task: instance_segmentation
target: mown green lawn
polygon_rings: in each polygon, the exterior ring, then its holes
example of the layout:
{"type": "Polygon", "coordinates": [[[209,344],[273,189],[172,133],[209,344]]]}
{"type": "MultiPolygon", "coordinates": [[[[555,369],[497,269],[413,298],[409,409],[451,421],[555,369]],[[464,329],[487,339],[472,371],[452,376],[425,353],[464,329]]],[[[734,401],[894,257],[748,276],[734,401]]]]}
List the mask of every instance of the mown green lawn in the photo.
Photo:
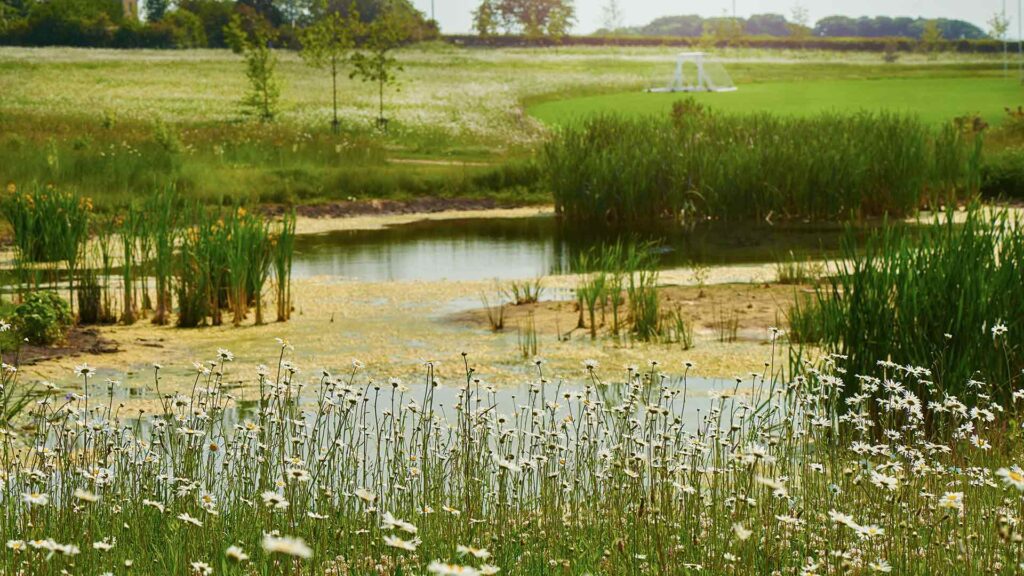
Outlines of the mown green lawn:
{"type": "MultiPolygon", "coordinates": [[[[830,111],[845,112],[886,110],[917,114],[927,123],[938,124],[968,113],[978,113],[991,124],[999,124],[1005,116],[1005,107],[1024,105],[1024,89],[1012,73],[1009,79],[988,77],[894,78],[871,80],[831,80],[772,82],[739,84],[736,93],[696,93],[693,97],[717,110],[733,113],[742,113],[766,111],[786,115],[805,115],[830,111]]],[[[627,115],[645,115],[668,114],[675,101],[689,96],[681,93],[648,93],[637,91],[542,102],[530,107],[527,112],[546,123],[556,125],[598,113],[617,113],[627,115]]]]}

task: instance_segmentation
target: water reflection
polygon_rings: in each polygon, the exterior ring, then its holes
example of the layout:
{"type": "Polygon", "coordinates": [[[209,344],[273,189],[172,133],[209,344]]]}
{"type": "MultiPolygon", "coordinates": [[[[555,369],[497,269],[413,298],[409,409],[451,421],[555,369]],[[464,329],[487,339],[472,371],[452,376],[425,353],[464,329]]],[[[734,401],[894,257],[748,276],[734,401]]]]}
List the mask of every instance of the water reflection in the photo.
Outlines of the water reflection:
{"type": "MultiPolygon", "coordinates": [[[[571,400],[586,394],[587,383],[582,381],[544,383],[528,383],[491,389],[483,385],[471,385],[473,408],[488,408],[499,414],[511,416],[522,411],[533,393],[539,407],[551,402],[559,405],[555,415],[567,415],[566,408],[571,400]]],[[[710,405],[710,395],[713,391],[734,390],[738,385],[732,380],[691,377],[668,377],[660,384],[646,384],[641,391],[642,403],[656,404],[663,385],[670,391],[685,391],[687,401],[677,406],[676,415],[681,417],[684,427],[694,430],[703,415],[707,415],[710,405]]],[[[95,381],[90,384],[90,401],[94,407],[106,407],[108,402],[121,419],[134,420],[139,414],[138,407],[145,403],[147,416],[158,416],[161,397],[152,383],[127,386],[120,384],[110,385],[105,381],[95,381]]],[[[426,386],[422,384],[408,384],[399,389],[387,384],[357,386],[368,399],[372,412],[395,411],[401,406],[408,406],[410,402],[419,403],[426,395],[426,386]]],[[[259,400],[246,392],[256,392],[255,383],[224,382],[223,389],[235,399],[222,411],[224,429],[231,429],[247,420],[258,420],[259,400]]],[[[434,388],[432,401],[435,410],[451,423],[456,418],[455,407],[460,401],[461,387],[454,385],[442,385],[434,388]]],[[[622,405],[630,387],[621,381],[598,385],[590,384],[592,397],[599,399],[608,409],[622,405]]],[[[316,419],[318,385],[305,385],[300,404],[309,425],[316,419]]],[[[149,421],[144,418],[140,423],[143,430],[149,431],[149,421]]],[[[164,395],[163,400],[170,401],[171,395],[164,395]]]]}
{"type": "Polygon", "coordinates": [[[676,226],[629,233],[587,229],[572,229],[560,226],[553,216],[540,216],[531,218],[491,219],[486,218],[424,221],[376,230],[346,231],[301,236],[297,238],[294,277],[325,275],[373,281],[418,280],[466,280],[522,278],[569,271],[570,264],[580,252],[596,245],[617,240],[653,242],[661,265],[666,268],[683,267],[695,262],[710,265],[774,262],[792,253],[798,258],[822,258],[836,253],[844,233],[843,226],[833,224],[739,225],[708,224],[688,229],[676,226]]]}

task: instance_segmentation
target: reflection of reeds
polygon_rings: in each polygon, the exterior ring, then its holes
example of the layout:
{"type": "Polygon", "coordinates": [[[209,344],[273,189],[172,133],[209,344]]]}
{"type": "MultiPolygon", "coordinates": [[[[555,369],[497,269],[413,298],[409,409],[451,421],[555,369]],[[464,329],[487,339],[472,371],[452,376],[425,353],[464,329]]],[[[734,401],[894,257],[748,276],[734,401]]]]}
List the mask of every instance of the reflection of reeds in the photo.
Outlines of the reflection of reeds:
{"type": "Polygon", "coordinates": [[[820,263],[816,263],[810,260],[800,260],[796,258],[792,251],[790,251],[787,259],[780,259],[776,264],[777,278],[777,282],[781,284],[807,284],[816,283],[824,273],[824,267],[820,263]]]}
{"type": "Polygon", "coordinates": [[[504,329],[504,324],[505,304],[499,295],[497,306],[492,306],[487,294],[483,293],[481,296],[481,301],[484,307],[488,320],[491,331],[500,331],[504,329]]]}
{"type": "Polygon", "coordinates": [[[715,314],[716,318],[715,327],[718,341],[724,343],[731,343],[736,341],[738,337],[739,323],[739,316],[735,309],[731,309],[727,311],[721,308],[717,308],[715,314]]]}
{"type": "Polygon", "coordinates": [[[523,358],[532,358],[537,356],[539,348],[534,314],[532,312],[528,315],[525,326],[521,325],[517,327],[517,337],[520,353],[523,358]]]}

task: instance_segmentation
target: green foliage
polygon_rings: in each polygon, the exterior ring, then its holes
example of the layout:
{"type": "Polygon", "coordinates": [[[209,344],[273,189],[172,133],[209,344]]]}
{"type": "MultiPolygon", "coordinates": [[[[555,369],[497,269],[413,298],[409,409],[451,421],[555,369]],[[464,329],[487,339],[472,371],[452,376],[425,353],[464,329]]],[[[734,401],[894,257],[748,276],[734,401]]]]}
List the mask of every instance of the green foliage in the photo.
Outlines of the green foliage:
{"type": "MultiPolygon", "coordinates": [[[[835,264],[836,271],[817,290],[813,300],[802,303],[790,313],[791,330],[803,341],[819,340],[827,351],[847,355],[851,375],[869,373],[880,358],[901,364],[931,368],[939,392],[961,396],[969,379],[1009,383],[1024,366],[1024,325],[1024,302],[1016,296],[1024,279],[1024,234],[1007,212],[975,207],[965,213],[950,212],[936,217],[930,226],[900,227],[886,226],[872,235],[862,249],[857,249],[852,232],[835,264]]],[[[1010,404],[1010,388],[990,388],[994,399],[1010,404]]]]}
{"type": "Polygon", "coordinates": [[[146,22],[157,22],[162,20],[171,7],[171,0],[144,0],[143,6],[146,22]]]}
{"type": "MultiPolygon", "coordinates": [[[[762,36],[777,37],[790,36],[799,42],[813,37],[818,38],[884,38],[888,37],[919,38],[931,21],[944,37],[951,39],[986,39],[985,32],[973,24],[962,20],[942,19],[927,21],[921,18],[891,18],[886,16],[853,18],[845,16],[826,16],[814,23],[810,21],[808,11],[800,5],[795,5],[788,19],[778,14],[756,14],[747,19],[736,18],[742,33],[751,36],[762,36]]],[[[721,19],[716,17],[706,18],[697,15],[662,16],[643,26],[629,29],[629,31],[648,36],[667,36],[698,37],[707,32],[707,22],[721,19]]]]}
{"type": "Polygon", "coordinates": [[[780,259],[776,264],[777,282],[781,284],[812,284],[817,282],[824,274],[824,265],[810,260],[800,260],[790,251],[787,258],[780,259]]]}
{"type": "Polygon", "coordinates": [[[186,49],[206,47],[208,43],[206,32],[202,20],[195,14],[186,10],[175,10],[164,15],[160,21],[161,25],[166,28],[171,36],[173,47],[186,49]]]}
{"type": "Polygon", "coordinates": [[[611,317],[610,333],[617,337],[624,322],[619,309],[627,307],[633,335],[643,341],[650,341],[660,334],[661,327],[657,286],[657,262],[652,253],[650,244],[638,241],[620,242],[603,245],[579,254],[571,267],[579,276],[576,291],[580,313],[578,327],[589,327],[591,338],[596,339],[598,326],[597,311],[600,310],[602,324],[610,307],[611,317]]]}
{"type": "Polygon", "coordinates": [[[308,66],[326,70],[330,73],[332,84],[332,97],[333,111],[332,128],[335,133],[340,132],[340,122],[338,116],[338,75],[343,67],[348,64],[348,57],[354,45],[355,38],[361,29],[358,12],[353,5],[346,17],[337,12],[328,13],[303,31],[301,56],[308,66]]]}
{"type": "Polygon", "coordinates": [[[23,301],[15,310],[14,325],[19,334],[27,339],[29,343],[39,345],[50,345],[61,341],[74,321],[69,304],[55,292],[49,291],[29,292],[25,295],[23,301]]]}
{"type": "Polygon", "coordinates": [[[25,39],[28,43],[38,45],[100,46],[109,44],[113,38],[113,32],[123,19],[123,8],[120,0],[49,0],[45,2],[34,2],[27,11],[25,39]]]}
{"type": "Polygon", "coordinates": [[[274,121],[279,112],[280,87],[276,72],[277,58],[272,49],[272,44],[277,38],[277,34],[267,21],[260,18],[251,18],[244,22],[241,17],[236,15],[225,30],[225,35],[233,51],[243,56],[246,64],[246,75],[250,84],[250,93],[242,99],[242,104],[247,113],[255,116],[262,122],[274,121]]]}
{"type": "Polygon", "coordinates": [[[364,28],[359,49],[352,57],[354,69],[350,76],[359,78],[365,82],[377,83],[378,92],[378,108],[377,127],[382,130],[387,130],[388,121],[384,115],[384,90],[397,82],[397,73],[403,69],[392,53],[407,40],[409,34],[408,19],[388,3],[373,21],[364,28]]]}
{"type": "Polygon", "coordinates": [[[923,52],[933,55],[942,48],[943,40],[943,34],[938,25],[937,20],[929,20],[924,24],[920,38],[920,47],[923,52]]]}
{"type": "Polygon", "coordinates": [[[1014,148],[988,155],[982,167],[981,184],[981,189],[984,196],[989,198],[1020,199],[1024,198],[1024,149],[1014,148]]]}
{"type": "Polygon", "coordinates": [[[571,0],[496,0],[493,6],[498,21],[507,32],[520,33],[528,40],[536,41],[546,37],[559,43],[575,21],[575,8],[571,0]]]}
{"type": "Polygon", "coordinates": [[[287,321],[290,317],[292,310],[291,277],[296,229],[296,216],[294,211],[284,215],[278,229],[270,235],[271,251],[271,260],[275,276],[277,322],[287,321]]]}
{"type": "Polygon", "coordinates": [[[543,283],[541,278],[529,280],[512,280],[506,283],[501,291],[503,296],[509,300],[515,306],[537,303],[539,300],[543,291],[543,283]]]}
{"type": "Polygon", "coordinates": [[[850,216],[910,215],[925,202],[936,203],[971,197],[976,192],[980,143],[948,125],[935,132],[912,117],[890,114],[822,115],[810,118],[783,118],[767,114],[729,116],[703,111],[693,112],[693,105],[678,105],[672,119],[632,119],[610,116],[595,117],[562,129],[543,151],[541,162],[547,184],[554,194],[557,213],[568,221],[634,225],[665,218],[765,219],[780,218],[834,219],[850,216]]]}
{"type": "Polygon", "coordinates": [[[478,7],[472,12],[473,20],[473,28],[481,38],[488,38],[492,36],[497,32],[498,26],[498,16],[495,4],[495,0],[482,0],[478,7]]]}
{"type": "Polygon", "coordinates": [[[66,191],[47,186],[35,185],[28,191],[11,184],[0,203],[0,212],[12,227],[19,261],[26,263],[76,262],[87,237],[89,221],[92,210],[91,200],[66,191]]]}

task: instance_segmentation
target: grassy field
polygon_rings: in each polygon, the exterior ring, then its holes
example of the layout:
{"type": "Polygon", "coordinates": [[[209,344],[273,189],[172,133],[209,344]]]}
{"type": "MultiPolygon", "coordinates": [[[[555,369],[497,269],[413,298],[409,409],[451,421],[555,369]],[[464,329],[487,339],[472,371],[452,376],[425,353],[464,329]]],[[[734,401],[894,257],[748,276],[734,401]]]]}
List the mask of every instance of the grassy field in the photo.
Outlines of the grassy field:
{"type": "MultiPolygon", "coordinates": [[[[719,111],[733,113],[769,111],[782,115],[810,115],[826,112],[890,111],[915,114],[928,124],[937,125],[967,114],[978,114],[990,124],[997,125],[1006,117],[1005,108],[1024,103],[1024,88],[1013,78],[964,76],[948,78],[924,78],[912,77],[844,80],[815,80],[740,84],[737,92],[693,94],[697,101],[719,111]]],[[[672,103],[689,95],[666,93],[648,93],[635,91],[543,102],[529,108],[530,114],[548,124],[561,124],[591,115],[613,112],[628,116],[651,115],[666,115],[671,111],[672,103]]]]}
{"type": "MultiPolygon", "coordinates": [[[[560,99],[586,97],[587,107],[626,108],[620,99],[668,106],[672,98],[640,94],[638,90],[671,73],[674,49],[668,48],[515,49],[499,50],[464,49],[440,44],[412,47],[398,54],[403,67],[398,88],[385,96],[391,131],[382,135],[372,128],[375,104],[373,87],[345,78],[341,83],[342,134],[330,134],[330,78],[305,66],[295,53],[281,53],[282,114],[272,127],[245,121],[238,104],[246,89],[242,63],[228,51],[138,51],[2,48],[0,57],[0,181],[40,181],[75,187],[86,194],[119,202],[173,180],[187,193],[221,202],[313,202],[338,199],[424,196],[487,196],[509,201],[545,202],[546,194],[533,188],[529,170],[502,172],[494,167],[528,158],[550,133],[544,121],[565,117],[565,107],[579,108],[579,103],[557,104],[560,99]],[[427,161],[421,164],[396,164],[395,159],[427,161]]],[[[899,101],[928,107],[935,119],[972,110],[934,89],[935,97],[921,98],[919,81],[933,87],[951,82],[965,99],[976,95],[985,115],[997,115],[1002,106],[1018,104],[1016,85],[1001,82],[1002,67],[999,58],[946,54],[935,60],[906,55],[898,64],[883,64],[877,54],[798,53],[733,50],[721,54],[742,90],[729,98],[758,98],[759,106],[782,112],[799,106],[790,95],[803,93],[820,107],[838,106],[836,94],[846,92],[846,107],[864,99],[886,99],[880,91],[853,97],[855,81],[874,78],[879,86],[907,87],[899,101]],[[821,88],[815,93],[807,79],[813,77],[821,88]]]]}

